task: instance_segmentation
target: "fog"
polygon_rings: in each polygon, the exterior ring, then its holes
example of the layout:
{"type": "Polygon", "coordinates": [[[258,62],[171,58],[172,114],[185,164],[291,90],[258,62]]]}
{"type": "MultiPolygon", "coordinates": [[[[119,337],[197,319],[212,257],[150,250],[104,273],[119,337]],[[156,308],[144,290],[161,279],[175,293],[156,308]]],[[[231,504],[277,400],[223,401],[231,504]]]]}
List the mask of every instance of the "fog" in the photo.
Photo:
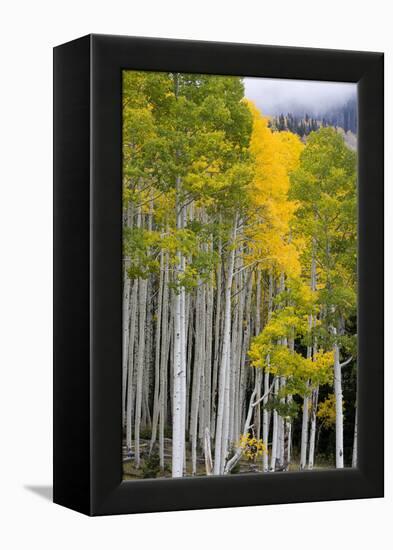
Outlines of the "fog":
{"type": "Polygon", "coordinates": [[[348,83],[296,80],[274,79],[244,77],[245,91],[245,96],[254,102],[264,115],[276,115],[290,112],[302,116],[306,113],[313,116],[338,108],[345,104],[348,100],[356,96],[356,84],[348,83]]]}

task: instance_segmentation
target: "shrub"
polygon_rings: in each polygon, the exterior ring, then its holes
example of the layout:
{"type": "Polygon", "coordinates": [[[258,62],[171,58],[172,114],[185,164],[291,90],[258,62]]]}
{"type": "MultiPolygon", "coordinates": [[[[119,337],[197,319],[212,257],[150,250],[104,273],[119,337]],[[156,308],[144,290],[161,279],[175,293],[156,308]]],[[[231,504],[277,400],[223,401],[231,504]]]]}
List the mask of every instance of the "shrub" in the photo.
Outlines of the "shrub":
{"type": "Polygon", "coordinates": [[[144,462],[142,466],[142,477],[145,479],[156,478],[160,471],[160,459],[158,454],[155,453],[150,455],[144,462]]]}

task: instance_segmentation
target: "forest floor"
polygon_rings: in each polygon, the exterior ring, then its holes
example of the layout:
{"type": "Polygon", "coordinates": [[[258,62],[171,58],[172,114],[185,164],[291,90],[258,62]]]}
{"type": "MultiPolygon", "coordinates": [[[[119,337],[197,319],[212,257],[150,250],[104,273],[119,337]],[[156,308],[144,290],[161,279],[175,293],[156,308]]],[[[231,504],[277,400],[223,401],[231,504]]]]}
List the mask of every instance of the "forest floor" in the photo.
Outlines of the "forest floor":
{"type": "MultiPolygon", "coordinates": [[[[171,452],[172,444],[171,439],[165,438],[164,451],[166,467],[162,472],[154,462],[154,452],[152,456],[153,462],[149,456],[150,439],[140,439],[141,455],[141,467],[137,470],[133,457],[128,455],[125,446],[123,446],[123,480],[130,480],[156,478],[171,478],[171,452]]],[[[263,473],[261,458],[256,464],[243,457],[232,473],[234,474],[263,473]]],[[[197,459],[197,471],[196,476],[206,476],[204,456],[200,454],[197,459]]],[[[330,469],[334,466],[326,461],[319,461],[314,467],[315,470],[330,469]]],[[[289,471],[299,471],[299,461],[297,457],[294,457],[292,462],[289,467],[289,471]]],[[[188,469],[190,469],[191,461],[191,451],[187,446],[186,452],[187,464],[188,469]]],[[[191,470],[185,476],[192,477],[191,470]]]]}

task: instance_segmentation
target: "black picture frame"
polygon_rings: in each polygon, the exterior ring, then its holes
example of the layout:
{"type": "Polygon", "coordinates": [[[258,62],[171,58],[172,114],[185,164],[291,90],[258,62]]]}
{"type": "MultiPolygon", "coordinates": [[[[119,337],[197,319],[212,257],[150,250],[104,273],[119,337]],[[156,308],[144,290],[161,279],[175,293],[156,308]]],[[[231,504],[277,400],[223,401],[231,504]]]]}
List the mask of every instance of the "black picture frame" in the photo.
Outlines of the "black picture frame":
{"type": "Polygon", "coordinates": [[[54,48],[54,502],[89,515],[99,515],[377,497],[383,496],[384,464],[383,437],[383,77],[383,54],[377,53],[99,35],[90,35],[54,48]],[[122,481],[121,386],[122,291],[121,186],[122,155],[121,148],[121,74],[123,69],[188,72],[294,79],[352,82],[358,84],[359,156],[359,260],[358,465],[357,469],[130,481],[122,481]]]}

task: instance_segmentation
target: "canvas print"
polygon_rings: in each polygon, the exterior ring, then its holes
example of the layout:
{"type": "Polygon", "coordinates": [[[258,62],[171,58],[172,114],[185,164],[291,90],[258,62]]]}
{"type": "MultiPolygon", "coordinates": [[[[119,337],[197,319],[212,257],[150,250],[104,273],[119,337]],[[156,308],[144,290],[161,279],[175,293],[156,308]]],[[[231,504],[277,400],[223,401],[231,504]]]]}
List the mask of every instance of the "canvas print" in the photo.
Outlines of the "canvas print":
{"type": "Polygon", "coordinates": [[[353,84],[195,74],[125,71],[122,76],[123,158],[123,345],[122,364],[123,480],[260,473],[357,467],[356,363],[357,357],[357,89],[353,84]]]}

